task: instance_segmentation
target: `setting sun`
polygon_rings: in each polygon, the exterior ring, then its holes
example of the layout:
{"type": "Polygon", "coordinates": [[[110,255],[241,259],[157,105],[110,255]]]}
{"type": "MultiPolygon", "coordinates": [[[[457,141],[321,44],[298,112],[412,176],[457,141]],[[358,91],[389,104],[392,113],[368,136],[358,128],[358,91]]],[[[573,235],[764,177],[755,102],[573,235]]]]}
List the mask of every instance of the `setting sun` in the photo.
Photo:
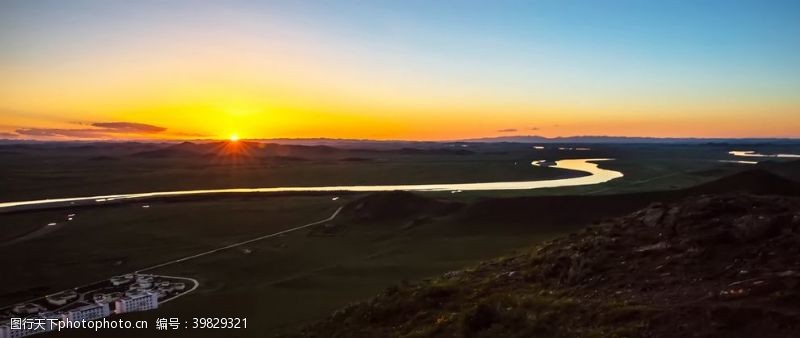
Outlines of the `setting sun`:
{"type": "Polygon", "coordinates": [[[565,5],[558,1],[521,2],[514,6],[479,0],[454,10],[444,2],[338,2],[297,5],[268,1],[237,1],[229,2],[174,0],[167,3],[122,1],[64,1],[48,6],[35,1],[0,0],[0,43],[4,49],[0,59],[0,138],[27,140],[163,140],[228,138],[235,130],[242,139],[323,138],[399,140],[449,140],[526,135],[550,137],[584,135],[671,137],[800,137],[798,62],[800,26],[796,1],[781,0],[770,6],[754,1],[714,4],[601,1],[618,7],[565,5]],[[699,19],[687,13],[714,15],[714,22],[699,19]]]}
{"type": "Polygon", "coordinates": [[[231,136],[230,134],[229,140],[232,142],[237,142],[239,140],[239,136],[236,134],[232,134],[231,136]]]}

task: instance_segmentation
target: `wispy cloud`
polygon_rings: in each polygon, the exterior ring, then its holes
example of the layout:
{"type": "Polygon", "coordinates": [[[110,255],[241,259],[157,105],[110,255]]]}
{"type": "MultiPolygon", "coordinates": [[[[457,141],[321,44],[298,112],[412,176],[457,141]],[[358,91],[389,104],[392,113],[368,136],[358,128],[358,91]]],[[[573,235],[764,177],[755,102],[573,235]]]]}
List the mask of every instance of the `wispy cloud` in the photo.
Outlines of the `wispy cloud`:
{"type": "Polygon", "coordinates": [[[24,128],[22,129],[17,129],[16,133],[23,136],[44,137],[61,137],[84,138],[99,138],[106,135],[99,130],[95,129],[67,129],[45,128],[24,128]]]}
{"type": "Polygon", "coordinates": [[[135,133],[159,133],[163,132],[167,130],[166,128],[147,124],[140,123],[126,122],[104,122],[102,123],[93,123],[92,126],[104,129],[107,132],[135,133]]]}
{"type": "Polygon", "coordinates": [[[0,138],[16,138],[20,135],[14,133],[2,132],[0,132],[0,138]]]}
{"type": "Polygon", "coordinates": [[[529,128],[528,129],[528,130],[535,131],[540,130],[540,128],[538,127],[531,127],[529,128]]]}
{"type": "Polygon", "coordinates": [[[27,136],[35,138],[72,138],[95,139],[103,139],[121,136],[144,136],[162,133],[168,129],[161,127],[147,124],[128,122],[99,122],[91,124],[92,128],[77,128],[73,129],[53,128],[25,128],[17,129],[16,133],[23,136],[27,136]]]}
{"type": "Polygon", "coordinates": [[[509,128],[507,129],[503,129],[497,130],[497,132],[501,132],[505,133],[512,132],[516,132],[519,130],[514,128],[509,128]]]}
{"type": "Polygon", "coordinates": [[[174,132],[170,134],[172,135],[184,138],[204,138],[211,137],[212,135],[204,133],[186,132],[174,132]]]}

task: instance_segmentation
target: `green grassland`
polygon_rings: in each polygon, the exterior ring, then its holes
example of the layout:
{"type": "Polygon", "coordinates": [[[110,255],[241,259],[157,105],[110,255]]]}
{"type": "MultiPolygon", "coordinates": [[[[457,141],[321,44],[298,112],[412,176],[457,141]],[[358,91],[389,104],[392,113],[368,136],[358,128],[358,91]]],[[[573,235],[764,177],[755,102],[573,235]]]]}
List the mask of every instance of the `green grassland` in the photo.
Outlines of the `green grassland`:
{"type": "MultiPolygon", "coordinates": [[[[512,236],[500,233],[478,236],[451,234],[447,235],[429,236],[413,231],[400,232],[395,229],[368,230],[364,229],[349,229],[343,234],[332,236],[309,236],[307,232],[301,232],[248,247],[252,252],[248,254],[232,251],[222,255],[207,257],[183,264],[159,269],[157,273],[182,275],[199,279],[205,285],[196,294],[164,307],[160,313],[181,318],[233,316],[256,318],[246,332],[248,336],[261,336],[289,331],[297,326],[326,314],[356,299],[364,298],[386,287],[404,280],[414,280],[440,274],[474,262],[485,257],[508,252],[513,248],[550,237],[550,235],[530,233],[526,236],[512,236]]],[[[182,336],[220,335],[215,332],[183,332],[182,336]]],[[[153,319],[159,313],[142,313],[131,317],[153,319]]]]}
{"type": "Polygon", "coordinates": [[[677,145],[595,144],[583,145],[588,151],[562,150],[557,149],[576,145],[547,145],[544,150],[535,150],[531,145],[510,143],[506,144],[472,144],[457,148],[378,150],[266,145],[235,154],[227,154],[210,146],[202,152],[187,154],[173,145],[147,144],[0,146],[0,201],[177,190],[252,187],[346,185],[452,183],[553,179],[580,176],[578,172],[530,166],[532,160],[555,160],[569,158],[613,158],[601,166],[625,172],[625,177],[603,186],[466,194],[474,196],[502,196],[544,194],[605,193],[681,188],[720,177],[748,166],[743,164],[722,163],[718,160],[742,159],[726,154],[735,149],[795,153],[800,152],[797,146],[677,145]]]}
{"type": "MultiPolygon", "coordinates": [[[[529,156],[539,156],[544,159],[581,158],[608,158],[613,160],[598,162],[600,167],[624,173],[624,177],[599,185],[594,185],[515,191],[465,192],[449,197],[464,201],[472,201],[487,197],[547,196],[556,195],[597,195],[681,189],[712,181],[739,172],[755,168],[755,165],[746,164],[719,162],[723,160],[750,160],[764,162],[759,165],[790,179],[800,180],[800,170],[787,169],[784,164],[793,159],[776,159],[735,157],[727,153],[731,150],[753,150],[765,153],[787,153],[800,154],[800,146],[737,145],[639,145],[632,144],[614,145],[603,144],[586,146],[591,147],[591,151],[544,151],[528,153],[529,156]],[[777,164],[775,171],[771,168],[773,164],[777,164]]],[[[436,193],[435,196],[446,197],[448,193],[436,193]]]]}
{"type": "Polygon", "coordinates": [[[0,261],[6,271],[0,279],[0,302],[6,304],[80,285],[218,247],[260,235],[268,234],[328,217],[338,206],[328,197],[282,197],[253,200],[232,199],[186,203],[154,203],[145,209],[139,204],[131,204],[73,210],[55,210],[17,214],[0,214],[0,224],[4,233],[9,229],[42,227],[51,221],[63,224],[59,229],[28,241],[0,247],[0,261]],[[65,221],[68,213],[78,213],[73,221],[65,221]]]}
{"type": "MultiPolygon", "coordinates": [[[[152,158],[120,155],[121,149],[104,156],[99,150],[29,149],[0,152],[0,200],[9,200],[186,189],[344,184],[443,183],[564,178],[581,173],[529,166],[531,159],[614,158],[600,166],[622,171],[626,177],[594,186],[499,192],[423,193],[428,197],[471,204],[497,197],[596,195],[681,189],[748,169],[753,166],[718,162],[734,159],[726,153],[741,146],[675,145],[592,145],[590,151],[563,151],[554,146],[538,151],[527,145],[473,145],[468,152],[325,151],[301,149],[287,155],[237,159],[201,156],[152,158]]],[[[593,217],[606,216],[601,210],[571,210],[557,206],[535,208],[545,214],[519,219],[484,214],[481,218],[465,218],[461,213],[433,216],[416,209],[396,217],[363,221],[348,213],[330,223],[175,264],[149,272],[197,278],[201,284],[195,292],[151,312],[124,315],[130,319],[169,317],[249,317],[247,331],[178,331],[178,336],[261,336],[287,332],[351,302],[369,297],[387,286],[434,276],[576,230],[593,217]]],[[[0,261],[6,269],[0,277],[0,303],[5,305],[263,235],[327,218],[337,208],[364,196],[356,194],[255,194],[188,199],[169,199],[92,207],[33,211],[0,214],[0,261]],[[20,242],[3,244],[35,232],[50,222],[58,222],[58,228],[20,242]],[[78,213],[73,221],[65,221],[69,213],[78,213]]],[[[754,150],[798,153],[797,149],[746,147],[754,150]]],[[[786,176],[796,175],[796,170],[782,165],[776,172],[786,176]]],[[[117,336],[140,336],[142,332],[117,330],[117,336]]],[[[62,336],[85,336],[85,331],[62,334],[62,336]]]]}
{"type": "MultiPolygon", "coordinates": [[[[415,214],[401,219],[372,221],[333,221],[334,228],[319,226],[157,269],[147,272],[197,278],[201,287],[193,293],[152,312],[125,315],[132,319],[143,318],[154,322],[157,317],[238,316],[251,318],[248,330],[240,332],[253,336],[283,332],[321,316],[352,301],[366,297],[387,286],[403,280],[413,280],[435,275],[557,235],[560,231],[513,227],[502,224],[484,224],[485,229],[478,231],[468,229],[452,217],[424,218],[424,222],[414,222],[415,214]]],[[[278,196],[262,198],[232,198],[215,201],[150,202],[150,208],[140,208],[143,203],[80,209],[75,219],[59,230],[41,237],[0,249],[0,257],[8,272],[1,282],[5,304],[79,285],[235,242],[325,218],[337,207],[358,196],[346,196],[336,201],[327,196],[305,197],[278,196]]],[[[2,224],[26,224],[63,216],[64,211],[44,211],[1,215],[2,224]]],[[[182,336],[192,337],[202,335],[230,336],[231,332],[210,331],[200,332],[183,331],[182,336]]],[[[136,336],[139,332],[122,330],[114,334],[136,336]]],[[[85,331],[64,334],[81,336],[85,331]]]]}
{"type": "Polygon", "coordinates": [[[443,154],[415,154],[363,151],[343,151],[331,154],[317,154],[308,150],[295,152],[295,156],[230,157],[218,156],[182,156],[159,158],[143,158],[132,156],[118,156],[102,160],[92,160],[99,155],[76,150],[54,151],[27,151],[0,154],[0,201],[9,201],[59,197],[68,197],[179,190],[292,186],[359,185],[449,183],[534,180],[583,176],[580,172],[530,166],[530,162],[535,158],[525,151],[513,151],[501,153],[479,153],[463,155],[443,154]]]}

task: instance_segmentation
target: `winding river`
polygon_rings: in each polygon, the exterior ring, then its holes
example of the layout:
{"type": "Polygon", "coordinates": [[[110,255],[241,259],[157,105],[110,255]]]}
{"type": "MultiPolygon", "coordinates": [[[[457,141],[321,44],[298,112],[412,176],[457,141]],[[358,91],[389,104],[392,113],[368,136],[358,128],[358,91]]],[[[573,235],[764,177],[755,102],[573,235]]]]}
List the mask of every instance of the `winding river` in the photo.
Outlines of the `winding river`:
{"type": "Polygon", "coordinates": [[[758,153],[754,151],[743,151],[736,150],[728,152],[730,155],[742,157],[756,157],[779,158],[800,158],[800,154],[781,154],[783,153],[775,154],[766,154],[758,153]]]}
{"type": "MultiPolygon", "coordinates": [[[[112,201],[145,199],[149,198],[209,194],[242,193],[299,192],[338,192],[342,191],[357,192],[398,191],[468,191],[509,190],[522,190],[587,185],[603,183],[623,176],[622,172],[600,168],[595,162],[611,159],[566,159],[557,161],[549,167],[587,172],[591,175],[571,178],[544,180],[472,183],[432,184],[377,185],[340,186],[278,187],[256,188],[243,188],[196,190],[170,191],[124,194],[98,196],[62,198],[8,202],[0,202],[0,209],[25,207],[30,208],[63,205],[87,205],[112,201]]],[[[546,165],[544,161],[534,161],[531,165],[542,166],[546,165]]]]}

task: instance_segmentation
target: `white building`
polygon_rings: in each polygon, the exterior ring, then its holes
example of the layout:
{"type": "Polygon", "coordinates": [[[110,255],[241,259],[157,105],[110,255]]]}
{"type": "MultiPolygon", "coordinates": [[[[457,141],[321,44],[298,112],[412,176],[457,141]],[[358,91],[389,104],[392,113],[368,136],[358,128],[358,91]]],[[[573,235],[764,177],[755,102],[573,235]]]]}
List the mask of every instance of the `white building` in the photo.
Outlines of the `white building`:
{"type": "Polygon", "coordinates": [[[63,314],[63,321],[72,321],[93,320],[109,316],[111,314],[109,305],[106,303],[101,304],[91,304],[83,306],[70,310],[63,314]]]}
{"type": "Polygon", "coordinates": [[[115,312],[119,314],[128,312],[143,311],[154,309],[158,307],[158,297],[157,293],[139,290],[126,292],[126,296],[119,299],[115,302],[115,312]]]}

